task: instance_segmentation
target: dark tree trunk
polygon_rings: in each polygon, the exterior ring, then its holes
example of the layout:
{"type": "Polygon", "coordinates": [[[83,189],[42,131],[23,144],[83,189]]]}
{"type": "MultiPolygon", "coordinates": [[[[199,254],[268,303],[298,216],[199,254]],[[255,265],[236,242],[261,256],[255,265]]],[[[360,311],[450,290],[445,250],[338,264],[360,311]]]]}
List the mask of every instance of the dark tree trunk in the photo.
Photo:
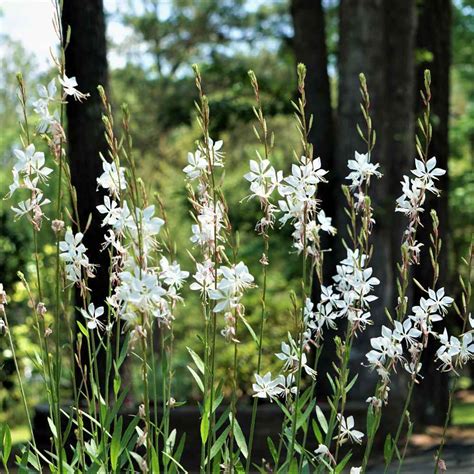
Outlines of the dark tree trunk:
{"type": "MultiPolygon", "coordinates": [[[[296,60],[306,65],[307,71],[306,89],[308,114],[312,114],[314,121],[309,138],[314,147],[314,156],[320,156],[325,169],[333,170],[334,152],[334,144],[333,115],[331,106],[330,87],[329,83],[324,11],[320,0],[292,0],[290,9],[294,27],[293,48],[296,60]]],[[[322,206],[328,216],[334,216],[335,210],[335,197],[334,188],[329,185],[322,185],[318,191],[320,197],[322,201],[322,206]]],[[[334,266],[331,261],[326,261],[325,278],[330,278],[334,266]]],[[[330,247],[330,242],[322,242],[325,248],[330,247]]]]}
{"type": "MultiPolygon", "coordinates": [[[[416,39],[416,47],[421,58],[427,58],[416,65],[416,98],[415,109],[420,113],[420,103],[418,91],[423,88],[423,75],[425,69],[430,69],[432,78],[432,115],[433,135],[429,155],[437,157],[437,166],[447,170],[448,166],[449,144],[448,140],[449,100],[450,83],[449,78],[451,59],[451,0],[425,0],[418,3],[418,25],[416,39]]],[[[418,385],[415,395],[413,414],[419,427],[429,424],[443,424],[448,400],[448,375],[437,371],[434,359],[436,348],[436,341],[432,340],[423,356],[423,374],[428,383],[418,385]]],[[[449,287],[449,278],[447,252],[449,244],[448,225],[448,172],[438,182],[437,186],[442,192],[440,197],[429,194],[424,207],[435,209],[440,219],[440,236],[443,242],[442,252],[440,258],[440,276],[437,286],[449,287]]],[[[422,255],[420,265],[415,268],[415,277],[426,287],[431,287],[433,282],[433,272],[427,244],[422,255]]],[[[424,225],[418,232],[418,241],[428,243],[432,226],[430,216],[426,212],[422,221],[424,225]]],[[[415,300],[425,295],[416,287],[415,300]]]]}
{"type": "Polygon", "coordinates": [[[102,110],[101,102],[97,89],[98,84],[106,87],[108,77],[106,51],[105,21],[102,0],[66,0],[63,6],[63,23],[65,32],[68,24],[71,29],[71,39],[66,51],[66,72],[69,77],[76,76],[81,91],[90,93],[90,97],[82,103],[70,99],[67,108],[69,162],[72,182],[77,192],[78,209],[81,232],[91,216],[93,217],[84,237],[84,242],[91,263],[98,265],[95,278],[89,280],[92,300],[96,305],[103,305],[108,292],[108,272],[109,262],[108,253],[100,251],[104,231],[101,227],[101,218],[95,207],[103,201],[103,196],[96,191],[97,186],[96,179],[103,171],[99,152],[106,156],[107,145],[104,136],[101,117],[102,110]]]}
{"type": "MultiPolygon", "coordinates": [[[[335,162],[336,188],[343,184],[348,171],[347,160],[354,157],[354,151],[366,152],[366,146],[356,132],[356,124],[364,125],[359,105],[360,99],[358,74],[363,71],[366,76],[371,98],[371,113],[378,140],[372,153],[372,160],[379,163],[384,177],[371,182],[371,193],[376,222],[372,236],[374,252],[371,264],[375,274],[381,281],[375,292],[379,298],[372,306],[372,317],[374,324],[354,343],[352,371],[359,373],[359,380],[352,392],[352,397],[363,400],[374,391],[375,376],[366,369],[360,369],[370,345],[370,338],[380,334],[381,325],[387,322],[383,307],[393,308],[396,297],[396,264],[400,259],[400,245],[405,219],[394,212],[396,199],[401,193],[400,180],[412,168],[414,153],[414,53],[416,18],[415,11],[415,0],[342,0],[340,10],[339,91],[335,162]]],[[[338,227],[342,235],[347,221],[341,205],[338,211],[338,227]]]]}

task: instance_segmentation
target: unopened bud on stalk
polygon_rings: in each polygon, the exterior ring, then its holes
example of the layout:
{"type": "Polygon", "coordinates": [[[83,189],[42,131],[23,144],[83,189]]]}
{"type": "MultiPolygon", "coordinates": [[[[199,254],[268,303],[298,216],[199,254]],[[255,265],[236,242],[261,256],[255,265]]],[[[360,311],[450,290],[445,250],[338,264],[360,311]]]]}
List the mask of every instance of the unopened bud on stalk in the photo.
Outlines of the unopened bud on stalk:
{"type": "Polygon", "coordinates": [[[39,302],[36,309],[39,316],[44,317],[47,311],[47,309],[44,303],[40,302],[39,302]]]}
{"type": "Polygon", "coordinates": [[[64,229],[65,224],[64,221],[60,220],[53,220],[51,226],[52,229],[56,234],[60,232],[64,229]]]}

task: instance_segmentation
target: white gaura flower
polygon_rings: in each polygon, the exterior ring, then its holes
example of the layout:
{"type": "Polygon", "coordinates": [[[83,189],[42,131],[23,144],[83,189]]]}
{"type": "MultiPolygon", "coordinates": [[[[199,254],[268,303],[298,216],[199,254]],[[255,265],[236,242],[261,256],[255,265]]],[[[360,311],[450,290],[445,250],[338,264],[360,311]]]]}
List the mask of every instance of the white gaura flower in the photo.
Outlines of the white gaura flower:
{"type": "Polygon", "coordinates": [[[432,289],[428,289],[428,298],[427,303],[433,310],[435,312],[441,311],[442,314],[446,314],[448,312],[448,308],[450,307],[454,300],[450,297],[445,295],[445,291],[444,288],[439,288],[436,292],[432,289]]]}
{"type": "Polygon", "coordinates": [[[280,386],[282,378],[278,377],[272,381],[271,373],[267,372],[263,377],[258,374],[255,374],[255,378],[256,382],[252,386],[254,392],[253,397],[262,398],[268,398],[271,400],[281,394],[283,391],[282,387],[280,386]]]}
{"type": "Polygon", "coordinates": [[[418,214],[424,211],[422,206],[425,200],[424,191],[425,187],[422,181],[418,179],[414,179],[410,180],[408,176],[403,176],[402,187],[402,194],[396,201],[397,205],[395,209],[396,212],[400,212],[412,219],[417,217],[418,214]]]}
{"type": "Polygon", "coordinates": [[[330,454],[329,448],[325,445],[324,444],[320,444],[319,443],[318,448],[315,449],[314,452],[316,456],[321,457],[329,456],[330,454]]]}
{"type": "Polygon", "coordinates": [[[454,369],[454,358],[460,354],[461,350],[461,341],[457,337],[453,336],[449,336],[446,327],[442,333],[439,338],[441,344],[436,353],[436,356],[442,364],[440,368],[443,371],[449,371],[454,369]]]}
{"type": "MultiPolygon", "coordinates": [[[[354,429],[355,424],[353,416],[344,417],[338,413],[337,417],[340,424],[340,443],[342,444],[348,440],[355,443],[360,444],[362,443],[362,439],[365,435],[360,431],[354,429]]],[[[334,438],[337,439],[337,436],[334,438]]]]}
{"type": "Polygon", "coordinates": [[[209,290],[213,287],[214,283],[214,264],[211,259],[207,259],[202,263],[196,263],[196,272],[193,276],[195,281],[190,285],[190,289],[195,291],[199,291],[203,294],[208,294],[209,290]]]}
{"type": "MultiPolygon", "coordinates": [[[[210,157],[211,165],[215,167],[223,167],[224,165],[223,160],[225,154],[221,151],[223,146],[223,140],[219,140],[215,141],[208,136],[208,144],[210,151],[210,157]]],[[[201,146],[201,152],[206,153],[203,146],[201,146]]]]}
{"type": "Polygon", "coordinates": [[[101,226],[113,226],[117,223],[120,218],[122,211],[117,202],[110,198],[109,196],[105,195],[104,198],[104,204],[97,206],[98,213],[105,214],[101,226]]]}
{"type": "Polygon", "coordinates": [[[321,230],[328,233],[332,235],[335,235],[337,231],[335,227],[331,225],[332,223],[332,218],[326,216],[324,210],[320,210],[322,211],[319,211],[317,217],[321,230]]]}
{"type": "Polygon", "coordinates": [[[160,260],[161,271],[159,276],[164,282],[167,286],[173,287],[177,289],[181,288],[185,279],[189,276],[189,272],[182,271],[180,265],[175,261],[170,264],[167,259],[164,255],[160,260]]]}
{"type": "Polygon", "coordinates": [[[239,293],[253,286],[254,277],[249,273],[248,268],[243,262],[240,262],[236,265],[231,267],[221,266],[218,270],[218,275],[222,277],[222,278],[218,284],[218,290],[229,289],[233,293],[239,293]]]}
{"type": "Polygon", "coordinates": [[[370,162],[369,154],[361,154],[355,151],[355,160],[348,160],[348,168],[352,170],[346,178],[347,179],[352,181],[351,188],[355,188],[361,186],[365,181],[370,182],[370,177],[375,176],[378,178],[382,177],[382,175],[378,170],[380,164],[375,164],[370,162]]]}
{"type": "Polygon", "coordinates": [[[278,185],[279,186],[283,179],[283,171],[277,171],[270,165],[270,161],[266,159],[258,161],[250,160],[250,172],[244,175],[245,179],[250,182],[251,197],[256,197],[266,199],[268,199],[278,185]]]}
{"type": "Polygon", "coordinates": [[[74,235],[72,231],[69,227],[66,231],[64,241],[59,242],[60,254],[60,258],[65,262],[66,278],[73,283],[80,283],[82,279],[82,270],[89,276],[93,276],[92,273],[93,265],[91,265],[86,254],[87,249],[82,242],[83,234],[79,232],[74,235]]]}
{"type": "Polygon", "coordinates": [[[108,190],[109,194],[113,196],[118,197],[121,191],[125,190],[127,186],[125,175],[125,168],[120,166],[118,170],[115,162],[108,162],[102,156],[102,162],[103,172],[97,180],[98,186],[108,190]]]}
{"type": "Polygon", "coordinates": [[[413,323],[411,319],[407,318],[403,323],[395,320],[394,325],[393,337],[399,342],[406,341],[409,346],[413,346],[418,343],[417,339],[423,334],[420,330],[413,326],[413,323]]]}
{"type": "Polygon", "coordinates": [[[96,309],[93,303],[90,303],[87,308],[87,311],[81,308],[81,312],[84,317],[87,321],[87,327],[90,329],[96,329],[98,328],[102,330],[105,326],[99,319],[104,313],[104,307],[101,306],[96,309]]]}
{"type": "Polygon", "coordinates": [[[302,155],[299,165],[294,163],[292,166],[292,174],[284,179],[279,188],[279,192],[283,197],[289,195],[294,195],[300,200],[305,202],[312,198],[316,192],[316,185],[321,182],[326,182],[325,175],[329,172],[321,168],[321,161],[319,157],[312,160],[302,155]]]}
{"type": "Polygon", "coordinates": [[[155,210],[155,205],[150,205],[144,209],[136,208],[135,211],[135,216],[130,215],[126,222],[126,226],[130,233],[134,244],[137,245],[139,241],[142,244],[144,253],[147,254],[156,244],[155,236],[159,233],[161,228],[164,224],[164,220],[158,217],[154,216],[155,210]]]}
{"type": "Polygon", "coordinates": [[[415,165],[416,169],[411,172],[418,178],[422,180],[426,183],[428,189],[433,192],[437,193],[438,189],[434,188],[433,180],[437,180],[439,176],[443,176],[446,172],[446,171],[440,168],[436,168],[436,159],[434,156],[425,163],[421,160],[415,158],[415,165]]]}
{"type": "Polygon", "coordinates": [[[161,304],[163,296],[166,296],[166,290],[159,284],[157,275],[150,271],[141,270],[138,266],[131,272],[121,272],[119,275],[121,282],[120,286],[116,290],[120,299],[126,303],[130,303],[143,312],[152,312],[161,304]]]}
{"type": "Polygon", "coordinates": [[[229,312],[238,306],[239,297],[233,292],[231,287],[226,287],[221,289],[210,289],[208,293],[210,299],[216,301],[216,305],[214,307],[213,312],[217,313],[222,312],[229,312]]]}
{"type": "Polygon", "coordinates": [[[50,203],[51,202],[48,198],[44,198],[44,196],[42,193],[38,193],[35,197],[27,199],[18,203],[18,207],[13,207],[11,208],[15,215],[17,219],[22,217],[22,216],[30,213],[43,215],[41,209],[41,207],[50,203]]]}
{"type": "Polygon", "coordinates": [[[205,174],[208,167],[208,163],[204,156],[202,156],[201,151],[197,150],[194,154],[190,152],[188,154],[188,164],[183,170],[189,180],[193,180],[200,177],[205,174]]]}
{"type": "Polygon", "coordinates": [[[48,103],[56,100],[57,88],[56,84],[56,80],[54,77],[48,84],[47,86],[40,84],[37,85],[37,91],[40,99],[47,102],[48,103]]]}
{"type": "Polygon", "coordinates": [[[78,85],[77,81],[75,77],[68,77],[64,74],[61,78],[61,76],[58,77],[60,83],[63,87],[64,93],[67,96],[73,96],[75,100],[80,102],[89,96],[88,92],[85,94],[76,89],[78,85]]]}
{"type": "Polygon", "coordinates": [[[465,364],[470,360],[474,360],[474,347],[473,336],[472,332],[468,332],[462,335],[461,342],[461,347],[459,355],[460,363],[465,364]]]}

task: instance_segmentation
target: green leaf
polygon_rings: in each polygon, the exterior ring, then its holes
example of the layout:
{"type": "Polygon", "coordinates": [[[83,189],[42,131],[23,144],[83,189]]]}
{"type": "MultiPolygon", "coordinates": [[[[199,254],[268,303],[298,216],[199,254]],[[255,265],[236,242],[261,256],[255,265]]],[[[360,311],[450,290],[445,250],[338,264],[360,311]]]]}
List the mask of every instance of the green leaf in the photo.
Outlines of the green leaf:
{"type": "Polygon", "coordinates": [[[48,423],[49,426],[52,434],[54,438],[57,438],[57,434],[56,425],[55,427],[54,423],[51,418],[48,417],[47,419],[48,423]]]}
{"type": "Polygon", "coordinates": [[[2,453],[2,457],[4,462],[7,463],[11,453],[11,433],[8,424],[6,424],[6,423],[2,425],[0,440],[1,445],[0,446],[2,453]]]}
{"type": "Polygon", "coordinates": [[[323,444],[323,437],[318,425],[314,419],[313,418],[312,423],[313,431],[317,440],[319,444],[323,444]]]}
{"type": "Polygon", "coordinates": [[[89,337],[89,335],[88,331],[84,325],[79,321],[75,321],[77,322],[77,325],[82,334],[87,338],[89,337]]]}
{"type": "Polygon", "coordinates": [[[345,392],[348,393],[352,388],[356,382],[358,378],[358,374],[356,374],[349,384],[346,387],[345,392]]]}
{"type": "Polygon", "coordinates": [[[386,437],[384,444],[383,452],[384,454],[384,460],[386,464],[391,461],[392,455],[392,443],[391,434],[389,433],[386,437]]]}
{"type": "Polygon", "coordinates": [[[255,343],[256,343],[257,347],[259,346],[259,341],[254,331],[244,316],[241,315],[240,318],[243,322],[250,334],[255,343]]]}
{"type": "Polygon", "coordinates": [[[207,440],[209,432],[209,422],[208,411],[206,410],[203,414],[201,421],[200,428],[201,440],[203,444],[205,444],[207,440]]]}
{"type": "Polygon", "coordinates": [[[211,449],[210,456],[210,460],[209,458],[208,462],[214,458],[220,451],[223,445],[226,440],[231,428],[229,425],[221,434],[213,445],[211,449]]]}
{"type": "Polygon", "coordinates": [[[275,464],[277,461],[277,451],[275,445],[273,441],[270,437],[267,437],[267,445],[272,456],[272,458],[275,464]]]}
{"type": "Polygon", "coordinates": [[[349,451],[346,455],[338,464],[334,470],[334,474],[338,474],[342,472],[342,471],[345,467],[350,459],[352,455],[352,451],[349,451]]]}
{"type": "Polygon", "coordinates": [[[189,371],[190,371],[198,386],[202,393],[204,393],[204,387],[202,382],[199,376],[192,367],[188,366],[187,367],[189,371]]]}
{"type": "Polygon", "coordinates": [[[156,450],[154,446],[151,446],[151,472],[158,474],[160,472],[160,468],[157,454],[156,450]]]}
{"type": "Polygon", "coordinates": [[[112,469],[115,470],[117,469],[117,464],[121,449],[120,443],[121,439],[122,431],[122,427],[123,421],[121,417],[119,419],[113,433],[110,448],[110,453],[112,469]]]}
{"type": "MultiPolygon", "coordinates": [[[[240,426],[237,420],[237,419],[234,418],[233,422],[233,426],[234,430],[233,433],[238,446],[240,449],[244,457],[247,459],[248,455],[248,450],[246,441],[240,426]]],[[[232,423],[233,413],[229,414],[229,418],[232,426],[232,423]]]]}
{"type": "Polygon", "coordinates": [[[328,424],[325,416],[320,407],[317,404],[316,409],[316,414],[317,418],[322,430],[326,435],[328,432],[328,424]]]}
{"type": "Polygon", "coordinates": [[[198,354],[190,348],[188,347],[186,347],[193,360],[201,374],[204,374],[205,368],[204,362],[202,360],[198,354]]]}

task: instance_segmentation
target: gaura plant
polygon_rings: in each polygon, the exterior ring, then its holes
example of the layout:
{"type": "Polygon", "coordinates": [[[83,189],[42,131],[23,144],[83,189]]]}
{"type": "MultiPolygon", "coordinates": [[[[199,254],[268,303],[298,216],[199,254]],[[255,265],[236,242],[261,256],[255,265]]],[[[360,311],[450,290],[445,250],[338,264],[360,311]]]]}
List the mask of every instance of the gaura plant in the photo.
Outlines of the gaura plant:
{"type": "MultiPolygon", "coordinates": [[[[398,300],[395,308],[388,308],[380,336],[371,338],[364,369],[377,372],[377,385],[367,401],[366,427],[357,426],[346,404],[357,379],[350,367],[352,344],[373,322],[371,311],[379,281],[371,266],[373,247],[371,236],[376,220],[371,198],[371,181],[383,178],[376,156],[376,133],[370,114],[370,97],[364,74],[359,76],[363,126],[356,126],[365,147],[348,160],[347,184],[342,187],[348,223],[344,258],[337,264],[331,285],[323,285],[324,249],[322,234],[337,234],[330,217],[323,211],[317,191],[330,180],[330,171],[323,168],[324,157],[317,157],[308,137],[314,119],[306,113],[305,66],[298,64],[298,99],[293,103],[300,142],[288,175],[272,165],[275,137],[268,128],[257,78],[252,71],[248,72],[255,99],[255,135],[261,144],[244,177],[251,191],[242,197],[241,206],[257,199],[262,213],[254,228],[262,243],[260,287],[239,254],[239,240],[228,214],[229,206],[223,190],[225,154],[223,141],[210,138],[211,111],[198,67],[194,66],[198,98],[196,109],[201,135],[183,170],[193,223],[189,232],[195,268],[184,271],[178,262],[163,201],[149,199],[134,160],[128,108],[123,105],[121,126],[116,125],[106,92],[99,86],[103,107],[103,123],[109,149],[96,183],[104,201],[97,208],[104,232],[102,247],[110,256],[108,297],[98,305],[87,284],[95,275],[96,265],[90,261],[83,240],[90,222],[79,222],[79,206],[69,170],[64,114],[68,100],[85,101],[88,95],[79,91],[76,79],[65,75],[64,49],[68,46],[70,31],[62,32],[61,7],[56,4],[55,27],[62,48],[54,63],[58,72],[48,85],[39,85],[33,107],[38,124],[34,130],[28,115],[28,97],[24,80],[18,75],[19,100],[22,112],[20,148],[14,150],[13,180],[7,193],[15,218],[29,220],[34,244],[35,275],[31,282],[19,275],[29,297],[39,351],[33,356],[48,400],[51,449],[41,450],[36,442],[30,410],[8,320],[7,295],[0,284],[0,327],[12,352],[31,440],[15,458],[20,472],[186,472],[185,435],[172,427],[169,413],[181,404],[172,397],[174,325],[177,306],[184,304],[182,291],[185,284],[199,295],[203,326],[200,351],[189,348],[189,371],[200,392],[200,445],[193,448],[200,451],[200,472],[340,472],[348,468],[353,474],[366,472],[384,409],[390,402],[391,381],[396,370],[408,373],[408,386],[398,428],[384,440],[385,471],[394,461],[401,471],[413,426],[408,412],[415,385],[421,382],[421,357],[428,344],[437,343],[436,360],[440,369],[458,378],[463,365],[474,358],[473,321],[468,311],[472,283],[461,280],[463,291],[459,306],[438,284],[441,245],[438,216],[431,210],[432,229],[429,247],[433,273],[432,284],[426,288],[416,281],[425,296],[411,302],[407,291],[412,281],[410,269],[418,263],[424,244],[416,239],[428,193],[440,195],[435,183],[445,172],[428,153],[432,131],[430,122],[431,78],[426,70],[422,98],[425,110],[418,123],[414,169],[402,179],[402,192],[393,209],[406,216],[397,281],[398,300]],[[293,257],[301,263],[300,293],[290,295],[296,330],[288,333],[275,357],[281,362],[279,374],[264,371],[262,359],[265,329],[268,323],[267,300],[268,273],[271,269],[271,235],[283,226],[291,226],[293,257]],[[238,420],[239,334],[249,332],[258,355],[252,388],[253,400],[250,431],[244,434],[238,420]],[[259,401],[263,399],[273,402],[282,413],[282,427],[275,440],[268,437],[269,460],[262,461],[253,457],[259,401]],[[55,251],[55,277],[51,311],[45,306],[44,273],[37,241],[45,226],[51,226],[55,251]],[[328,398],[329,411],[323,412],[317,391],[319,362],[328,337],[335,339],[337,362],[329,379],[332,390],[328,398]],[[142,400],[134,415],[125,415],[123,409],[129,389],[122,370],[127,360],[139,361],[142,400]],[[217,370],[216,341],[222,337],[233,349],[231,372],[232,394],[226,405],[217,370]],[[260,292],[260,319],[255,328],[247,321],[243,297],[250,292],[260,292]],[[459,336],[437,329],[452,307],[464,322],[459,336]],[[80,378],[72,377],[71,395],[66,397],[61,387],[65,362],[79,370],[80,378]],[[361,445],[360,466],[355,466],[351,445],[361,445]],[[160,338],[158,366],[154,351],[156,335],[160,338]],[[308,444],[311,431],[318,442],[316,449],[308,444]],[[58,189],[48,189],[54,175],[58,189]],[[318,287],[318,299],[311,298],[313,287],[318,287]],[[48,153],[39,151],[41,142],[47,145],[48,153]],[[105,368],[98,358],[104,353],[105,368]],[[332,336],[338,327],[342,336],[332,336]],[[76,311],[71,303],[74,290],[76,311]]],[[[0,429],[0,455],[6,473],[11,455],[11,433],[5,422],[0,429]]],[[[443,467],[442,452],[456,384],[451,385],[442,441],[433,468],[435,473],[443,467]]]]}

